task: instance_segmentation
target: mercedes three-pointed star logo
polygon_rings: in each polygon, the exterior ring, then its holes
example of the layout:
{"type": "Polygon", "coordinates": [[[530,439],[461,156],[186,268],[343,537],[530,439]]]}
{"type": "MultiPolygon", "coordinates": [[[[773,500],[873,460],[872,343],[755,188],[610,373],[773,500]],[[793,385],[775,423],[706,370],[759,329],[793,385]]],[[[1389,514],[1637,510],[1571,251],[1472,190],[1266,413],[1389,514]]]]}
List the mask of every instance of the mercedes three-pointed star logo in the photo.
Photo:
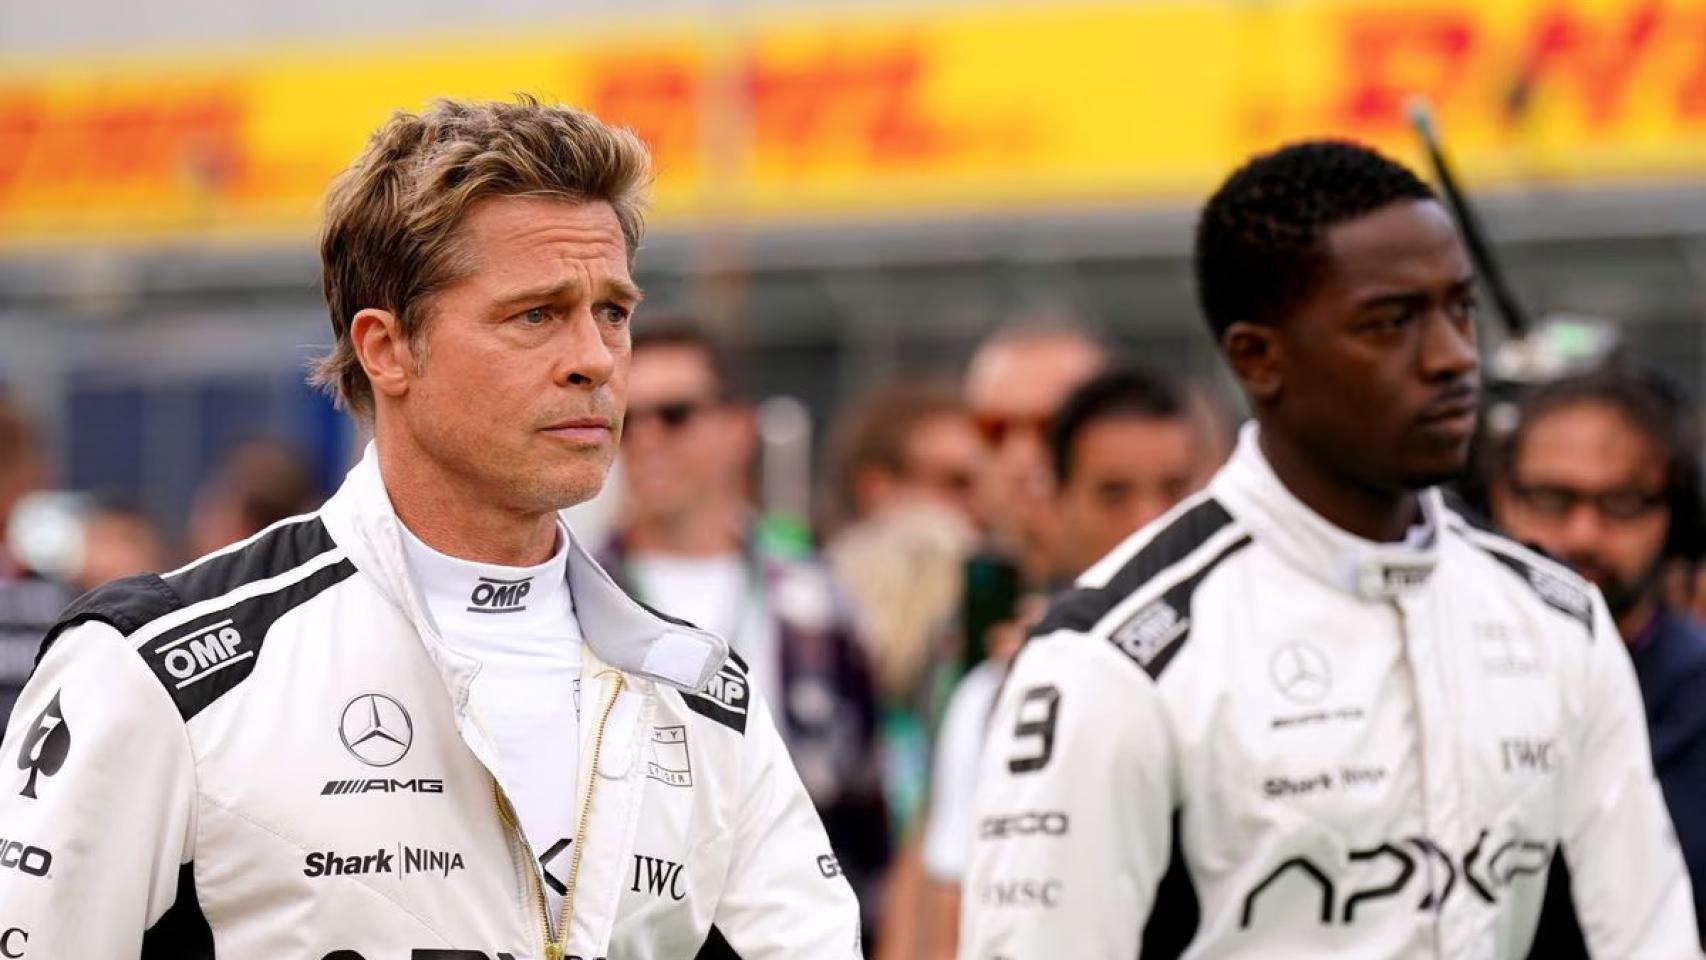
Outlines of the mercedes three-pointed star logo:
{"type": "Polygon", "coordinates": [[[1316,646],[1300,641],[1294,641],[1279,648],[1270,661],[1270,676],[1277,689],[1294,702],[1307,705],[1318,703],[1330,692],[1332,685],[1332,670],[1326,657],[1316,646]]]}
{"type": "Polygon", "coordinates": [[[344,746],[360,761],[374,767],[385,767],[395,764],[405,756],[412,742],[412,721],[407,711],[396,699],[382,693],[365,693],[350,700],[342,712],[339,731],[344,746]]]}

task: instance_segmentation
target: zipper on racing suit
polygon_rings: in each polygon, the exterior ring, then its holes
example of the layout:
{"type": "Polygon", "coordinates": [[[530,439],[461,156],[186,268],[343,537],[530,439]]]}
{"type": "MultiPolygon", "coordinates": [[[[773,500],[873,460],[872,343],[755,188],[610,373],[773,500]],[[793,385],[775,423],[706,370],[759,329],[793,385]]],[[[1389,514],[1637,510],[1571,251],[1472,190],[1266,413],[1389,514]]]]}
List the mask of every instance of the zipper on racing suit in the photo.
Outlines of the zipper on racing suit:
{"type": "MultiPolygon", "coordinates": [[[[1430,828],[1429,803],[1428,751],[1421,686],[1422,682],[1410,651],[1410,628],[1407,614],[1397,599],[1390,599],[1389,603],[1395,614],[1401,651],[1401,657],[1410,680],[1411,694],[1414,706],[1417,763],[1418,805],[1421,818],[1421,835],[1426,836],[1430,828]]],[[[1444,902],[1437,904],[1434,913],[1434,922],[1431,927],[1434,956],[1441,956],[1440,922],[1444,914],[1444,902]]],[[[1425,874],[1430,890],[1435,889],[1435,858],[1424,851],[1425,874]]]]}
{"type": "Polygon", "coordinates": [[[583,854],[593,794],[599,778],[598,766],[608,722],[616,702],[625,685],[625,677],[617,671],[615,682],[601,706],[590,760],[591,764],[587,789],[581,799],[571,857],[570,873],[565,886],[555,939],[551,937],[548,907],[541,871],[512,807],[494,777],[493,784],[494,801],[514,846],[523,853],[535,905],[535,913],[544,960],[564,960],[573,912],[573,901],[583,854]]]}

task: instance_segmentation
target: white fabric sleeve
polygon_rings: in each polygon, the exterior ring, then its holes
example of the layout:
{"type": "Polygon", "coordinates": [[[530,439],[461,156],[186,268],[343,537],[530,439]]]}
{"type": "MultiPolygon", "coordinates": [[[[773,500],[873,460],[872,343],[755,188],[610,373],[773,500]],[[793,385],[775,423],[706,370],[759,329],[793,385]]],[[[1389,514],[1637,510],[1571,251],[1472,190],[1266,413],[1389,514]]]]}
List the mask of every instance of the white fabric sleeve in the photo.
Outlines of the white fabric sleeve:
{"type": "Polygon", "coordinates": [[[188,861],[194,793],[193,765],[183,721],[163,688],[120,634],[103,623],[88,623],[68,629],[53,645],[16,702],[0,755],[0,929],[16,928],[28,941],[12,943],[30,957],[139,957],[146,931],[170,909],[177,894],[180,865],[188,861]]]}
{"type": "Polygon", "coordinates": [[[859,906],[851,885],[844,877],[821,822],[792,763],[761,693],[755,689],[750,702],[745,739],[745,789],[728,876],[712,924],[742,960],[794,960],[804,957],[853,960],[862,957],[859,906]]]}
{"type": "Polygon", "coordinates": [[[926,874],[937,881],[958,884],[964,876],[974,830],[974,808],[979,764],[994,703],[1005,671],[1001,665],[986,660],[966,674],[951,696],[944,715],[932,765],[931,800],[922,846],[922,863],[926,874]]]}
{"type": "Polygon", "coordinates": [[[1172,745],[1158,691],[1149,676],[1105,642],[1063,630],[1031,641],[1021,653],[1000,695],[982,759],[971,860],[962,889],[960,960],[1049,960],[1069,954],[1076,960],[1128,960],[1137,954],[1157,888],[1169,864],[1176,780],[1172,745]]]}
{"type": "Polygon", "coordinates": [[[1701,956],[1689,878],[1652,763],[1642,699],[1631,660],[1603,604],[1595,594],[1596,625],[1585,681],[1584,709],[1564,787],[1561,843],[1571,875],[1571,893],[1584,937],[1594,957],[1630,960],[1701,956]]]}

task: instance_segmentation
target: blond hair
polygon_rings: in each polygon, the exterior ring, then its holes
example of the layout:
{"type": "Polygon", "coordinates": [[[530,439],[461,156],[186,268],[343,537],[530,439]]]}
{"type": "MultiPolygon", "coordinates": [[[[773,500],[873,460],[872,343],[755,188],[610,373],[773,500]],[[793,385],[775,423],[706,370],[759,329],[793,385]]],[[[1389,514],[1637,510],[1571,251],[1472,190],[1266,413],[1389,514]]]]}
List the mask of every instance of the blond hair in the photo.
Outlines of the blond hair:
{"type": "Polygon", "coordinates": [[[360,156],[332,183],[321,240],[322,283],[335,339],[332,353],[315,362],[309,379],[361,419],[372,418],[373,391],[351,343],[351,322],[360,310],[374,308],[392,312],[412,347],[417,347],[429,315],[431,295],[465,276],[473,267],[471,254],[459,243],[458,228],[473,206],[488,198],[521,196],[610,203],[618,219],[631,263],[642,237],[644,205],[651,175],[648,151],[630,131],[607,126],[587,112],[545,104],[523,95],[515,103],[437,100],[420,114],[398,112],[372,136],[360,156]]]}

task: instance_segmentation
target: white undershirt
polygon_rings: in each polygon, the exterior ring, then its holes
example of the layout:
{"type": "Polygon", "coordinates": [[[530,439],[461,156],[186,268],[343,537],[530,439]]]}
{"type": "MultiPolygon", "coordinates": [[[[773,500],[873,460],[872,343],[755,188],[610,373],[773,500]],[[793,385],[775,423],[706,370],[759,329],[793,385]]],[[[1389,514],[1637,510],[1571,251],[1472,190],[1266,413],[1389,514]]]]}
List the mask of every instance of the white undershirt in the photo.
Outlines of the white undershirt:
{"type": "Polygon", "coordinates": [[[550,923],[555,924],[562,907],[558,886],[567,882],[571,848],[563,842],[573,837],[577,810],[578,725],[582,634],[575,613],[566,575],[570,533],[560,526],[556,554],[542,565],[520,568],[472,562],[444,555],[405,531],[405,547],[411,572],[445,645],[481,664],[470,693],[470,709],[496,745],[498,769],[493,771],[513,807],[535,858],[544,862],[550,923]]]}

